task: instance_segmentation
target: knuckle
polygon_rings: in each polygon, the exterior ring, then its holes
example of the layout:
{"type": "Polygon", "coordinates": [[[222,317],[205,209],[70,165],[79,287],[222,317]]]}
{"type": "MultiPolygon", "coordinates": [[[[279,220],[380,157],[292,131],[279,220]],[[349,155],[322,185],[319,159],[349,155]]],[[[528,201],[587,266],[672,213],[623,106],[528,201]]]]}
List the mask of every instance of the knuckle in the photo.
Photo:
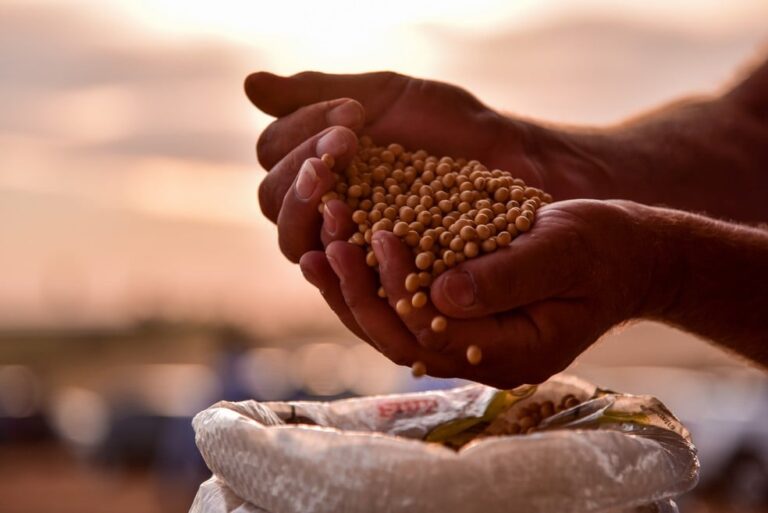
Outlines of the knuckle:
{"type": "Polygon", "coordinates": [[[364,302],[357,294],[350,293],[349,288],[343,279],[340,281],[341,287],[344,297],[344,301],[348,308],[354,311],[360,309],[364,302]]]}
{"type": "Polygon", "coordinates": [[[414,336],[417,342],[420,346],[431,350],[435,350],[439,351],[445,348],[446,344],[445,340],[437,336],[437,334],[428,327],[418,327],[414,332],[414,336]]]}
{"type": "Polygon", "coordinates": [[[317,78],[323,74],[315,71],[302,71],[291,76],[291,78],[299,80],[313,80],[317,78]]]}
{"type": "Polygon", "coordinates": [[[397,103],[400,98],[415,85],[421,81],[390,71],[384,71],[371,74],[373,79],[372,82],[379,90],[389,95],[388,103],[391,104],[397,103]]]}
{"type": "Polygon", "coordinates": [[[315,112],[324,114],[327,116],[328,113],[336,107],[341,105],[349,101],[349,98],[343,97],[341,98],[336,98],[322,101],[311,106],[311,107],[315,112]]]}
{"type": "Polygon", "coordinates": [[[391,71],[381,71],[373,73],[378,80],[388,84],[395,81],[402,80],[408,78],[401,74],[391,71]]]}
{"type": "Polygon", "coordinates": [[[259,206],[263,214],[269,219],[275,223],[277,219],[278,209],[272,187],[267,177],[262,182],[258,189],[258,198],[259,206]]]}
{"type": "Polygon", "coordinates": [[[327,128],[319,134],[324,134],[333,131],[336,137],[340,137],[344,138],[346,143],[347,143],[347,147],[350,147],[353,140],[355,145],[357,142],[357,135],[353,130],[348,127],[341,125],[335,125],[327,128]]]}
{"type": "Polygon", "coordinates": [[[414,333],[415,338],[418,344],[423,347],[427,348],[434,344],[434,338],[430,330],[423,328],[418,328],[414,333]]]}
{"type": "Polygon", "coordinates": [[[302,255],[302,252],[298,249],[290,238],[285,236],[281,230],[278,237],[281,251],[288,260],[294,263],[299,263],[302,255]]]}
{"type": "Polygon", "coordinates": [[[335,241],[336,239],[331,235],[327,232],[327,230],[323,228],[321,231],[320,237],[323,247],[327,247],[330,243],[335,241]]]}
{"type": "Polygon", "coordinates": [[[417,93],[423,97],[433,99],[441,104],[462,105],[471,105],[476,112],[482,104],[463,89],[457,86],[451,84],[429,80],[421,79],[414,79],[411,83],[417,93]]]}
{"type": "Polygon", "coordinates": [[[269,169],[271,161],[271,146],[274,139],[274,121],[264,129],[257,140],[256,147],[256,153],[259,163],[265,170],[269,169]]]}
{"type": "Polygon", "coordinates": [[[473,300],[470,306],[452,306],[455,311],[449,314],[463,318],[474,317],[506,309],[518,294],[519,288],[517,273],[509,272],[503,266],[488,266],[494,262],[491,258],[495,255],[488,255],[488,262],[474,261],[479,265],[474,268],[467,268],[467,274],[470,278],[473,300]],[[479,267],[481,263],[487,267],[479,267]]]}
{"type": "Polygon", "coordinates": [[[446,86],[442,85],[438,85],[438,83],[429,80],[419,79],[415,79],[412,83],[412,85],[419,94],[429,97],[435,94],[444,94],[446,86]]]}

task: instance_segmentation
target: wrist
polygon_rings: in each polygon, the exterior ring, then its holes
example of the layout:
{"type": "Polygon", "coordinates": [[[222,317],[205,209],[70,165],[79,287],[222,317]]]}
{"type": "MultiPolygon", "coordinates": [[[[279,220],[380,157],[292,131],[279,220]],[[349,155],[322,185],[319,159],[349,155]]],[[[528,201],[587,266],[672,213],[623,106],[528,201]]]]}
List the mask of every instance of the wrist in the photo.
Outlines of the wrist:
{"type": "Polygon", "coordinates": [[[608,132],[601,130],[568,131],[553,127],[524,122],[522,130],[526,152],[542,171],[543,179],[543,188],[549,192],[558,200],[584,198],[600,199],[621,198],[619,176],[613,162],[622,161],[617,156],[617,146],[608,132]]]}
{"type": "Polygon", "coordinates": [[[639,267],[637,274],[639,281],[637,285],[638,295],[635,317],[662,320],[669,319],[677,303],[686,278],[686,213],[672,210],[654,207],[628,201],[616,201],[627,214],[628,232],[632,240],[634,254],[643,256],[636,263],[639,267]]]}

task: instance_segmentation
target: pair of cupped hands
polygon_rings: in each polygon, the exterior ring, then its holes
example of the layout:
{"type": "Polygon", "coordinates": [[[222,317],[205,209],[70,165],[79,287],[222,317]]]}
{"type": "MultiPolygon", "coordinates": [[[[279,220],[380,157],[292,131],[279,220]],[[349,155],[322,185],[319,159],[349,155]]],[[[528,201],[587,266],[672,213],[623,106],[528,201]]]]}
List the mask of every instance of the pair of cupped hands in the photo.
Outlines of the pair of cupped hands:
{"type": "Polygon", "coordinates": [[[247,77],[245,91],[257,108],[276,118],[263,132],[256,143],[259,162],[268,172],[259,189],[259,203],[265,215],[277,224],[280,249],[292,262],[298,262],[306,279],[318,288],[339,319],[354,333],[399,365],[423,362],[431,376],[464,378],[500,387],[540,382],[567,367],[574,358],[614,325],[646,314],[654,307],[647,302],[654,272],[649,237],[629,202],[580,199],[597,197],[610,178],[595,160],[572,151],[559,158],[555,147],[563,144],[552,131],[495,112],[467,92],[452,85],[385,72],[356,75],[329,75],[310,71],[286,78],[263,72],[247,77]],[[555,202],[539,210],[532,230],[517,237],[508,248],[467,261],[439,276],[432,285],[429,305],[401,318],[393,307],[399,299],[411,297],[404,287],[405,277],[415,269],[411,251],[394,235],[383,230],[374,235],[372,245],[380,266],[380,280],[388,296],[384,300],[377,295],[379,277],[366,263],[364,250],[346,241],[355,229],[348,206],[337,199],[328,203],[322,215],[317,212],[322,195],[331,189],[334,177],[319,157],[329,153],[339,166],[345,166],[357,151],[357,136],[368,135],[378,144],[399,143],[410,149],[427,149],[431,154],[477,159],[490,168],[503,169],[554,196],[555,202]],[[480,346],[484,358],[480,365],[470,365],[465,355],[469,345],[480,346]],[[430,320],[441,313],[449,319],[447,330],[437,334],[430,329],[430,320]]]}

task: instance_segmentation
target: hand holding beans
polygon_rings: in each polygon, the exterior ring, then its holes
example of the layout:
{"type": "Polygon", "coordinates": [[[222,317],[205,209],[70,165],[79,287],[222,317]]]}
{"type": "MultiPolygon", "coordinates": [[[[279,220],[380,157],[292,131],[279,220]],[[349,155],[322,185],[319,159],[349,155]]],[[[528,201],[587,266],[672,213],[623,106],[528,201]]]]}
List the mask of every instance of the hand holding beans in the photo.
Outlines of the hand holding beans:
{"type": "MultiPolygon", "coordinates": [[[[386,73],[335,75],[304,73],[287,78],[259,72],[246,80],[246,93],[258,108],[278,118],[262,133],[257,146],[260,163],[270,171],[258,190],[261,209],[277,225],[281,250],[293,261],[301,261],[302,269],[349,328],[397,362],[415,365],[416,373],[466,377],[503,386],[539,380],[560,369],[613,324],[642,314],[676,324],[765,364],[765,287],[766,238],[763,231],[682,212],[623,202],[562,201],[575,198],[627,198],[750,221],[764,220],[764,127],[759,117],[766,65],[724,96],[701,102],[682,102],[618,126],[581,131],[537,124],[500,115],[454,86],[386,73]],[[346,167],[358,150],[358,137],[368,135],[379,141],[395,141],[439,155],[465,155],[504,170],[562,200],[538,209],[533,231],[526,217],[516,216],[514,229],[523,234],[512,242],[504,230],[491,242],[490,227],[481,222],[463,237],[436,233],[416,239],[408,226],[394,225],[370,238],[372,250],[365,254],[359,245],[369,243],[349,204],[326,196],[336,182],[330,168],[346,167]],[[727,175],[729,190],[740,192],[746,201],[725,202],[722,177],[727,175]],[[370,265],[388,269],[399,279],[380,284],[370,265]],[[399,237],[429,253],[416,262],[399,237]],[[439,260],[447,268],[437,278],[425,270],[439,260]],[[418,294],[432,279],[430,301],[418,294]],[[732,297],[748,298],[754,306],[746,307],[732,297]],[[670,146],[669,140],[686,140],[686,144],[670,146]],[[704,177],[692,187],[689,176],[704,177]]],[[[424,209],[448,207],[444,198],[424,209]]]]}
{"type": "MultiPolygon", "coordinates": [[[[366,249],[366,265],[378,269],[378,258],[372,247],[374,234],[379,231],[389,231],[402,240],[411,250],[418,271],[407,275],[404,285],[413,297],[399,299],[394,308],[401,317],[409,316],[413,308],[423,308],[427,303],[427,293],[418,288],[428,288],[432,281],[442,273],[468,259],[476,258],[481,252],[490,253],[507,246],[518,233],[528,231],[533,223],[536,210],[552,201],[551,196],[502,170],[489,170],[477,161],[431,156],[425,150],[409,151],[399,144],[378,147],[365,135],[359,141],[357,153],[346,168],[333,170],[333,188],[321,197],[319,211],[324,212],[326,206],[337,199],[354,211],[351,216],[357,228],[348,241],[366,249]]],[[[482,361],[482,350],[473,344],[467,350],[467,360],[475,366],[482,361]]],[[[437,333],[445,331],[447,322],[443,316],[434,316],[429,326],[437,333]]],[[[326,153],[322,158],[323,163],[332,168],[336,161],[326,153]]],[[[380,286],[377,295],[382,298],[387,297],[387,290],[380,286]]],[[[414,375],[420,367],[415,362],[414,375]]]]}
{"type": "Polygon", "coordinates": [[[650,312],[649,289],[653,283],[655,255],[646,230],[637,228],[637,221],[621,202],[577,200],[553,203],[538,210],[534,229],[517,237],[509,247],[467,261],[439,275],[431,285],[430,302],[421,308],[411,308],[408,277],[418,272],[410,249],[390,231],[379,231],[371,238],[386,298],[377,295],[379,276],[366,262],[364,249],[345,241],[333,241],[325,251],[312,251],[301,259],[302,270],[310,281],[320,288],[331,307],[348,326],[398,364],[414,365],[414,372],[444,377],[462,377],[506,389],[524,383],[538,383],[562,369],[614,324],[650,312]],[[431,325],[439,315],[448,319],[445,331],[433,330],[431,325]],[[408,303],[401,312],[398,307],[399,302],[408,303]],[[473,364],[480,352],[482,360],[473,364]]]}
{"type": "Polygon", "coordinates": [[[472,156],[491,168],[507,169],[531,186],[550,187],[546,182],[561,183],[567,190],[556,193],[560,199],[579,194],[570,185],[573,176],[560,178],[546,177],[536,154],[527,148],[531,135],[527,124],[498,114],[460,88],[447,84],[417,79],[389,72],[354,75],[329,75],[310,71],[285,78],[261,71],[248,77],[245,86],[247,95],[259,109],[277,118],[262,133],[257,144],[258,157],[262,166],[269,171],[259,187],[259,202],[264,214],[278,225],[280,247],[289,259],[295,262],[307,251],[321,248],[330,241],[346,239],[355,227],[348,219],[351,213],[340,203],[327,209],[321,219],[311,205],[329,190],[328,165],[305,166],[305,161],[329,154],[338,166],[345,167],[357,150],[357,135],[368,135],[377,141],[396,141],[408,147],[425,149],[434,154],[472,156]],[[305,172],[298,180],[303,164],[305,172]]]}
{"type": "MultiPolygon", "coordinates": [[[[503,214],[485,206],[472,213],[473,224],[428,234],[413,229],[413,223],[427,225],[439,211],[469,214],[473,207],[468,196],[498,176],[478,176],[460,186],[457,200],[419,192],[419,206],[386,205],[368,233],[359,231],[360,215],[350,204],[333,196],[335,180],[331,168],[345,169],[359,150],[357,134],[369,134],[381,141],[396,140],[412,147],[423,147],[441,155],[467,155],[480,158],[486,165],[503,167],[532,186],[545,182],[540,166],[524,150],[527,135],[521,124],[499,116],[464,91],[448,85],[412,79],[387,72],[347,77],[305,73],[287,79],[263,73],[251,76],[245,85],[250,98],[264,111],[280,117],[265,130],[258,143],[259,162],[270,171],[258,191],[263,212],[278,223],[280,247],[291,260],[299,261],[307,279],[319,288],[330,305],[348,327],[393,360],[437,376],[460,376],[499,386],[540,381],[566,365],[605,329],[626,317],[617,316],[601,321],[587,312],[596,307],[564,285],[591,269],[578,265],[562,265],[563,255],[575,255],[569,261],[583,258],[584,247],[573,247],[580,231],[597,229],[578,222],[581,212],[569,212],[566,202],[540,209],[549,221],[527,234],[532,218],[523,214],[522,203],[532,198],[497,198],[505,207],[503,214]],[[391,220],[387,208],[412,208],[414,218],[405,226],[398,224],[373,226],[391,220]],[[405,281],[415,273],[420,288],[434,280],[430,303],[414,293],[405,281]],[[495,296],[480,286],[495,284],[495,296]],[[370,243],[373,250],[366,253],[358,246],[370,243]],[[425,249],[414,258],[411,246],[425,249]],[[521,234],[507,250],[513,237],[510,231],[521,234]],[[382,281],[371,269],[380,266],[382,281]],[[434,245],[442,248],[437,261],[434,245]],[[521,210],[510,217],[509,207],[521,210]],[[517,200],[517,208],[505,203],[517,200]]],[[[343,194],[353,199],[362,195],[363,184],[351,184],[343,194]]],[[[518,184],[512,182],[499,187],[510,195],[518,184]]],[[[598,212],[606,205],[596,204],[588,208],[598,212]]],[[[589,290],[585,296],[592,300],[597,291],[589,290]]]]}

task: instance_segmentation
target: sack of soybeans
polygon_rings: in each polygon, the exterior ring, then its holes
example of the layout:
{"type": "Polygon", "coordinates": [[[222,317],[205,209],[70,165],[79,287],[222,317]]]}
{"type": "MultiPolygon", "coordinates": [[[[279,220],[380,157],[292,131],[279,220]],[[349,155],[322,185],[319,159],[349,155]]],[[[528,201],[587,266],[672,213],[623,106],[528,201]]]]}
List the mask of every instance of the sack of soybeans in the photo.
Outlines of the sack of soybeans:
{"type": "Polygon", "coordinates": [[[673,499],[694,487],[698,478],[698,459],[688,431],[656,398],[613,393],[572,377],[559,375],[542,384],[503,391],[477,384],[451,390],[350,399],[330,402],[220,402],[193,418],[197,445],[214,476],[199,488],[190,513],[336,513],[349,512],[492,513],[677,512],[673,499]]]}

